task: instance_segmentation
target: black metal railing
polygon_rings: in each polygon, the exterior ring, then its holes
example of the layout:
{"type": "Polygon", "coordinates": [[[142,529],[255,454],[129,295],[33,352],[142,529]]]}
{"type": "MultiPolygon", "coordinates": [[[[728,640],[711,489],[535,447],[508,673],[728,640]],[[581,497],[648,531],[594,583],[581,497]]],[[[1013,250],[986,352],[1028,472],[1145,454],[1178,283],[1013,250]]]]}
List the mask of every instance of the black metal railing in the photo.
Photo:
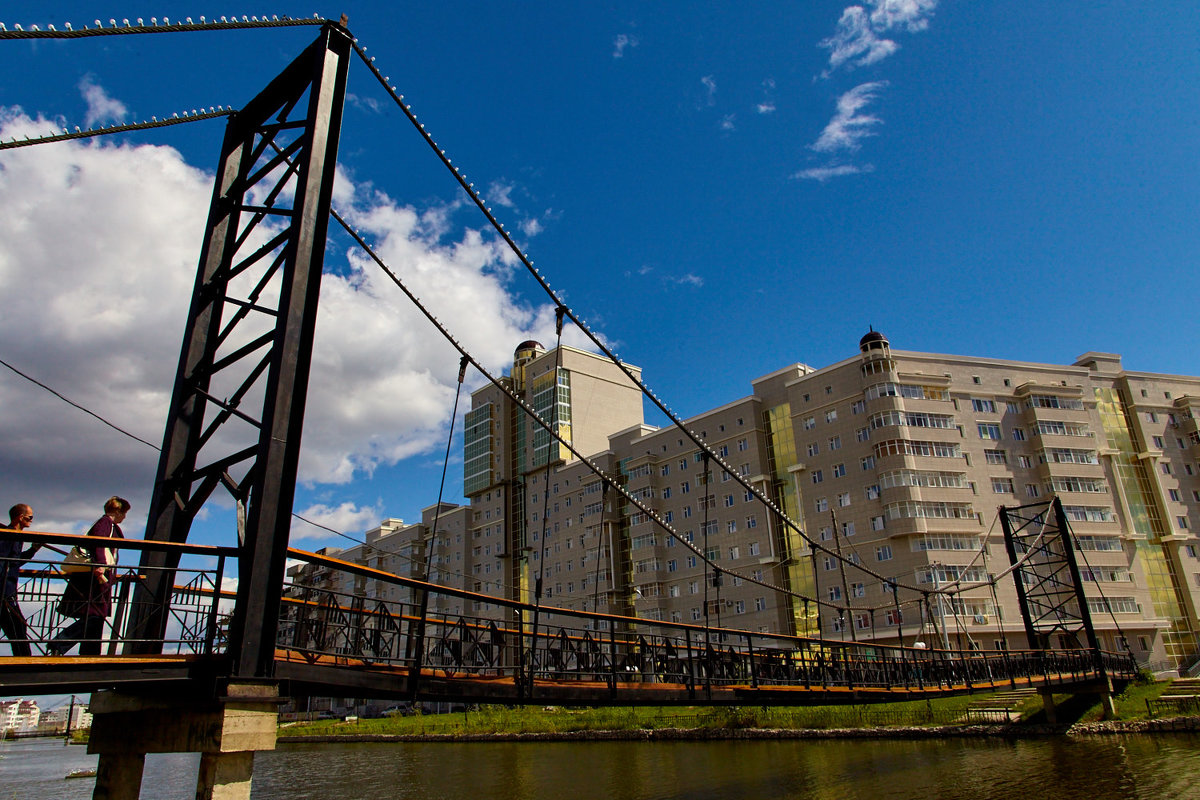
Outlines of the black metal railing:
{"type": "Polygon", "coordinates": [[[101,655],[117,655],[134,642],[126,627],[139,602],[152,602],[165,608],[166,627],[161,640],[161,653],[211,655],[225,651],[223,618],[231,610],[232,596],[219,591],[231,557],[236,556],[236,549],[196,545],[183,545],[125,539],[110,539],[37,532],[0,530],[0,538],[22,541],[22,549],[36,543],[42,546],[30,560],[0,559],[0,565],[16,565],[19,569],[17,599],[27,625],[26,643],[32,655],[55,655],[75,647],[101,655]],[[158,570],[171,573],[169,596],[160,601],[150,598],[138,600],[136,589],[153,570],[139,566],[140,552],[146,550],[169,551],[179,560],[176,568],[158,570]],[[67,555],[75,545],[110,550],[116,554],[116,564],[67,564],[67,555]],[[54,639],[83,617],[90,619],[87,625],[79,624],[79,636],[54,639]],[[106,567],[103,588],[95,566],[106,567]]]}
{"type": "MultiPolygon", "coordinates": [[[[764,701],[798,688],[831,693],[872,690],[944,693],[1022,684],[1079,684],[1103,678],[1131,679],[1137,668],[1128,655],[1091,650],[955,651],[836,641],[699,626],[548,607],[536,609],[530,604],[436,585],[291,548],[292,567],[282,590],[276,647],[276,660],[365,673],[383,673],[410,696],[454,695],[447,681],[516,700],[533,700],[550,690],[618,702],[636,695],[670,694],[672,701],[712,699],[715,692],[753,693],[764,701]]],[[[44,544],[34,558],[21,566],[18,597],[28,623],[27,641],[34,655],[57,655],[55,637],[79,614],[62,601],[70,584],[82,581],[68,574],[63,555],[76,543],[115,549],[121,556],[112,570],[111,600],[90,639],[101,656],[137,652],[210,656],[225,654],[227,622],[236,598],[220,588],[230,574],[236,549],[1,530],[0,537],[44,544]],[[157,601],[134,589],[148,581],[137,551],[170,550],[171,576],[158,584],[170,586],[169,597],[157,601]],[[131,638],[126,621],[140,616],[137,602],[156,602],[166,619],[165,634],[150,647],[131,638]]],[[[342,678],[326,671],[321,679],[326,686],[337,686],[342,678]]],[[[363,685],[361,680],[344,671],[346,684],[363,685]]]]}
{"type": "Polygon", "coordinates": [[[288,556],[304,565],[294,569],[281,606],[279,647],[308,662],[408,670],[413,694],[432,678],[500,679],[517,687],[519,697],[531,696],[538,684],[571,682],[601,684],[615,694],[618,685],[659,684],[676,686],[693,698],[726,686],[768,691],[792,686],[813,689],[898,689],[940,691],[1023,682],[1078,683],[1102,677],[1131,678],[1137,670],[1127,655],[1089,650],[949,651],[833,641],[698,626],[542,607],[535,636],[532,623],[534,608],[528,604],[439,586],[292,549],[288,556]]]}

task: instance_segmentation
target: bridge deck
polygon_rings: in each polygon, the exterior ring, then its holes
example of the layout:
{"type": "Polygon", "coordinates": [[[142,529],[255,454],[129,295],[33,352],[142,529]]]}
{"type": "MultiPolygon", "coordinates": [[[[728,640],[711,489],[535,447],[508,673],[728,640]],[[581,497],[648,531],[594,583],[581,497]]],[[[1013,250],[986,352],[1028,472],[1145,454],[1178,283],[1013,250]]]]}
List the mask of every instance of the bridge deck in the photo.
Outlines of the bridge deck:
{"type": "MultiPolygon", "coordinates": [[[[531,686],[527,680],[518,684],[512,674],[468,674],[437,668],[420,670],[418,698],[510,704],[533,703],[647,705],[811,705],[884,703],[1031,687],[1053,686],[1065,692],[1087,691],[1101,688],[1096,677],[1056,673],[1038,676],[916,686],[790,685],[744,682],[683,683],[642,675],[625,680],[538,677],[531,686]]],[[[166,690],[212,683],[228,668],[226,657],[185,654],[152,656],[18,657],[4,659],[5,672],[0,683],[6,693],[27,694],[86,691],[112,687],[145,690],[166,690]]],[[[368,693],[376,698],[411,698],[411,669],[343,657],[303,655],[293,651],[277,650],[276,671],[285,693],[334,695],[368,693]]]]}

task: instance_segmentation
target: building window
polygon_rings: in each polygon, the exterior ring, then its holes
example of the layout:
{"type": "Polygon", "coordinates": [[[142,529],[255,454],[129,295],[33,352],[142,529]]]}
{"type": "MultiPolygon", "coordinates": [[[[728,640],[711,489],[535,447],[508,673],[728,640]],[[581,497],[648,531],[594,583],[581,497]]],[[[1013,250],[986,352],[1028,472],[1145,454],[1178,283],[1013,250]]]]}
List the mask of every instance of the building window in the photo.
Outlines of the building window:
{"type": "Polygon", "coordinates": [[[1171,500],[1177,502],[1181,502],[1181,492],[1177,489],[1169,489],[1168,492],[1171,500]]]}
{"type": "Polygon", "coordinates": [[[877,500],[880,496],[880,489],[879,485],[872,485],[865,488],[866,500],[877,500]]]}
{"type": "Polygon", "coordinates": [[[995,465],[1006,465],[1007,463],[1006,451],[1002,450],[994,450],[990,449],[984,451],[986,464],[995,465]]]}
{"type": "MultiPolygon", "coordinates": [[[[995,413],[995,404],[993,400],[987,399],[972,398],[972,410],[978,412],[995,413]]],[[[976,378],[976,383],[979,383],[978,378],[976,378]]]]}
{"type": "Polygon", "coordinates": [[[814,416],[810,416],[804,419],[803,428],[806,430],[810,430],[814,428],[816,424],[814,416]]]}
{"type": "Polygon", "coordinates": [[[1013,428],[1011,432],[1013,440],[1018,441],[1024,441],[1026,438],[1026,434],[1022,428],[1013,428]]]}
{"type": "Polygon", "coordinates": [[[811,476],[812,483],[817,484],[823,481],[823,471],[819,469],[812,471],[811,476]]]}
{"type": "Polygon", "coordinates": [[[749,529],[756,528],[757,524],[756,515],[750,515],[746,517],[746,527],[749,529]]]}
{"type": "Polygon", "coordinates": [[[837,499],[839,507],[846,507],[851,505],[851,499],[850,495],[847,491],[846,493],[840,493],[837,499]]]}
{"type": "Polygon", "coordinates": [[[807,444],[807,455],[810,457],[816,456],[819,452],[819,446],[816,442],[807,444]]]}
{"type": "Polygon", "coordinates": [[[873,531],[881,531],[885,529],[885,520],[883,515],[871,517],[871,527],[873,531]]]}
{"type": "Polygon", "coordinates": [[[836,409],[830,409],[825,412],[824,417],[826,423],[830,423],[834,422],[837,418],[837,413],[836,409]]]}
{"type": "Polygon", "coordinates": [[[845,465],[843,464],[837,464],[833,466],[832,472],[834,477],[841,477],[845,476],[846,472],[845,465]]]}
{"type": "Polygon", "coordinates": [[[1163,449],[1164,445],[1164,438],[1161,436],[1153,436],[1152,438],[1154,446],[1159,449],[1163,449]]]}
{"type": "Polygon", "coordinates": [[[1025,485],[1025,491],[1027,496],[1032,498],[1037,497],[1040,495],[1039,485],[1030,483],[1025,485]]]}
{"type": "Polygon", "coordinates": [[[830,451],[836,450],[841,448],[840,436],[835,436],[830,438],[828,442],[830,451]]]}
{"type": "Polygon", "coordinates": [[[884,561],[891,560],[893,556],[891,546],[889,545],[882,545],[877,547],[875,552],[877,561],[884,561]]]}
{"type": "Polygon", "coordinates": [[[1002,439],[1000,425],[993,423],[977,423],[979,438],[989,440],[998,440],[1002,439]]]}
{"type": "Polygon", "coordinates": [[[842,597],[842,592],[841,587],[836,585],[828,587],[828,596],[831,601],[839,601],[842,597]]]}
{"type": "Polygon", "coordinates": [[[1002,494],[1014,494],[1014,487],[1012,479],[1008,478],[997,478],[993,477],[991,480],[992,489],[993,493],[1002,494]]]}
{"type": "Polygon", "coordinates": [[[861,442],[865,442],[869,440],[869,429],[865,427],[856,430],[856,441],[861,442]]]}
{"type": "Polygon", "coordinates": [[[852,414],[858,414],[865,413],[865,400],[856,400],[852,405],[852,414]]]}
{"type": "Polygon", "coordinates": [[[1186,530],[1189,528],[1188,519],[1186,516],[1181,515],[1177,517],[1177,525],[1180,530],[1186,530]]]}
{"type": "Polygon", "coordinates": [[[815,510],[818,512],[823,512],[828,510],[828,503],[827,498],[822,497],[815,500],[815,510]]]}

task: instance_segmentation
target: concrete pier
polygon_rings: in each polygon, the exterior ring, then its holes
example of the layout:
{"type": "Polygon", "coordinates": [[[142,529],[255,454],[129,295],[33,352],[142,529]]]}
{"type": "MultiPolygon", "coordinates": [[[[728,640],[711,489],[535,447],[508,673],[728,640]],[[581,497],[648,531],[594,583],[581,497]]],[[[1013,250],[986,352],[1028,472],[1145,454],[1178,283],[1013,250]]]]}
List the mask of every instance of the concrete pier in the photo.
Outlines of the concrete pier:
{"type": "Polygon", "coordinates": [[[188,697],[103,691],[94,693],[91,706],[94,721],[87,751],[100,755],[93,800],[138,800],[146,753],[199,752],[201,757],[196,794],[197,800],[249,800],[254,752],[275,749],[278,720],[279,695],[276,683],[230,682],[222,686],[218,696],[188,697]]]}

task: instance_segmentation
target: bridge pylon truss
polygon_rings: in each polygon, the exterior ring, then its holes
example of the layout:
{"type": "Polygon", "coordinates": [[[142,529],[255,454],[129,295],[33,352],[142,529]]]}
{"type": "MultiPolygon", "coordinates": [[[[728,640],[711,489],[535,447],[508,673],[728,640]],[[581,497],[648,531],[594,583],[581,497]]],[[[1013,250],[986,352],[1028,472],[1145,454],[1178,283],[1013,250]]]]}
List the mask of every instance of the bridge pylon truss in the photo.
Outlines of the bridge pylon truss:
{"type": "Polygon", "coordinates": [[[1013,575],[1029,646],[1033,648],[1052,647],[1051,637],[1057,634],[1070,646],[1100,649],[1083,588],[1072,534],[1060,500],[1056,495],[1051,501],[1015,507],[1000,507],[1000,518],[1010,562],[1014,567],[1013,575]]]}
{"type": "MultiPolygon", "coordinates": [[[[146,528],[147,540],[185,543],[194,519],[214,491],[223,486],[238,505],[238,594],[230,626],[231,674],[245,678],[270,677],[296,479],[320,283],[352,39],[341,25],[326,23],[319,37],[260,93],[229,120],[224,140],[146,528]]],[[[133,652],[159,652],[166,627],[168,602],[178,555],[150,549],[142,557],[148,578],[139,589],[128,648],[133,652]]]]}

